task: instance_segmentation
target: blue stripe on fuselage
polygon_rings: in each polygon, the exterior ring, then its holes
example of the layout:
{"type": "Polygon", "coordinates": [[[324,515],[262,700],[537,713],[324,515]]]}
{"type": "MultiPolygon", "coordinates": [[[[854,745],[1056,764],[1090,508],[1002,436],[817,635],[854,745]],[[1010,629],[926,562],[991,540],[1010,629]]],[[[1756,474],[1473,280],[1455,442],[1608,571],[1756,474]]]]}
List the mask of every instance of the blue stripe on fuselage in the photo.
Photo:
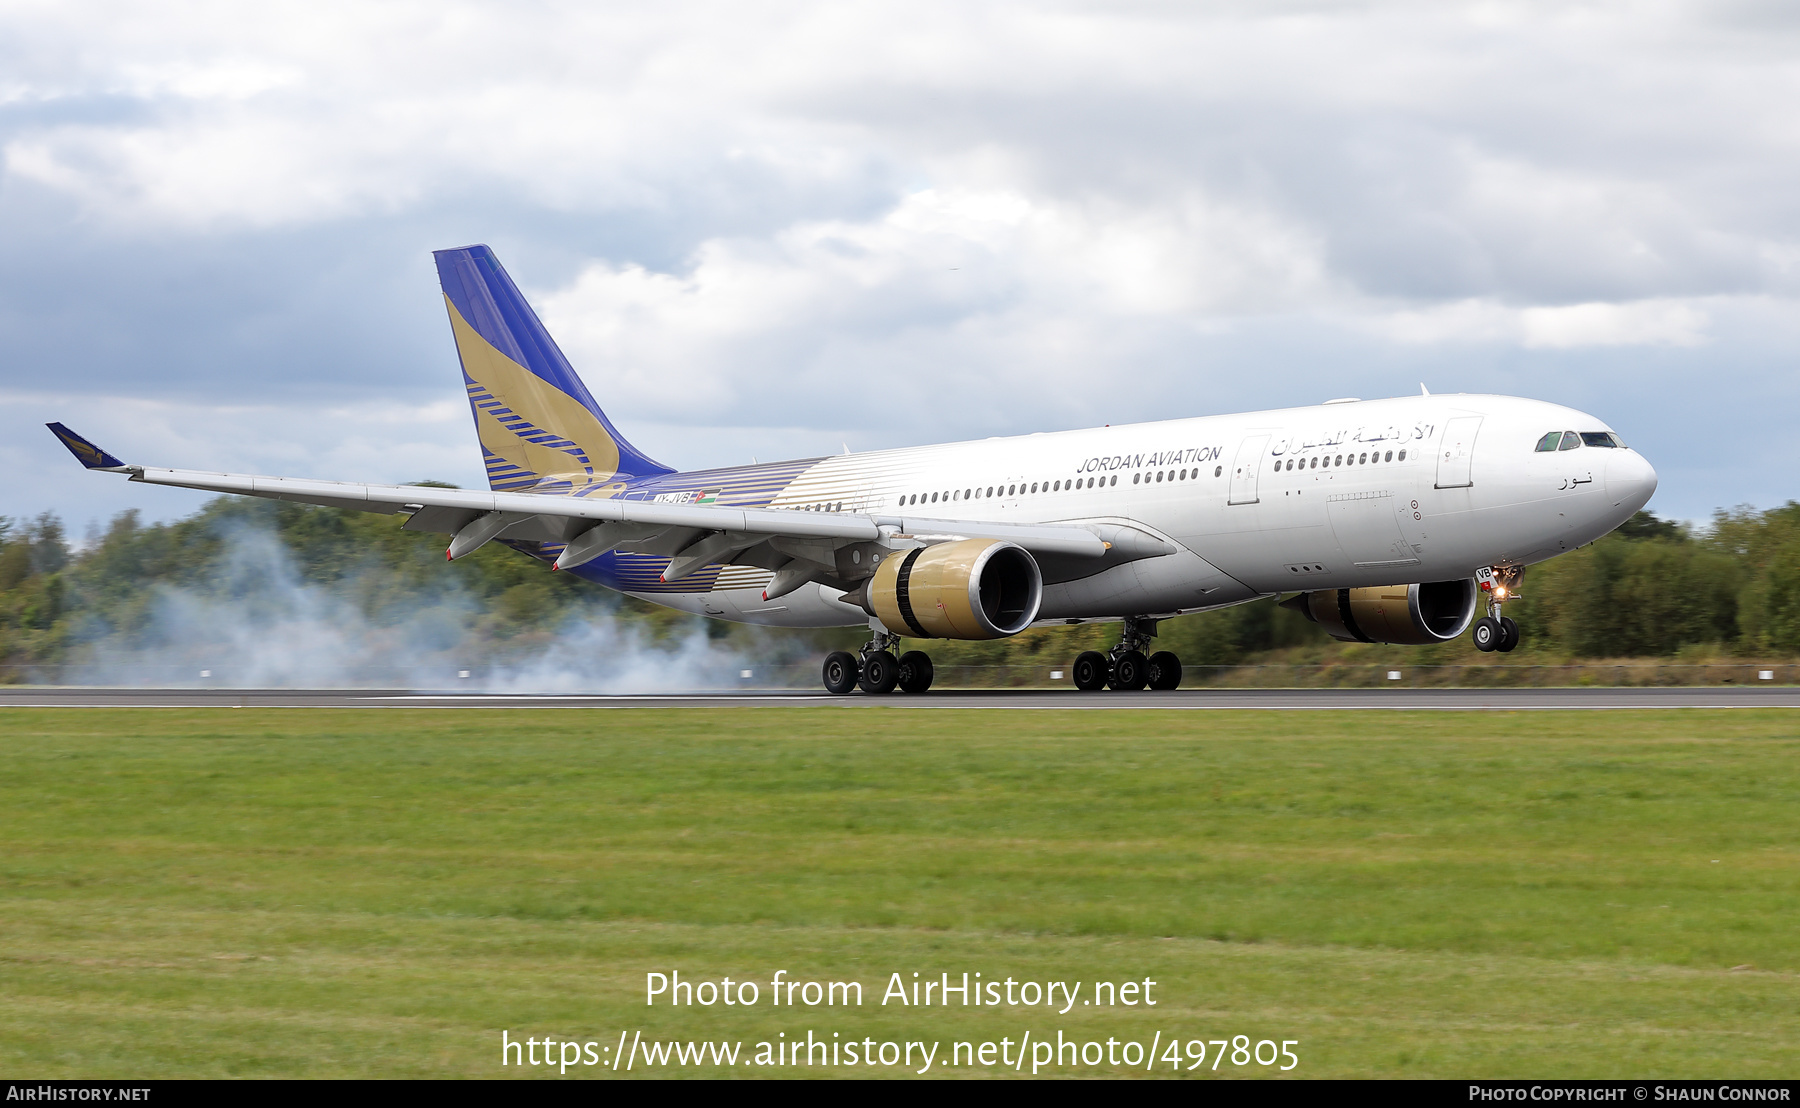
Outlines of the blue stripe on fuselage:
{"type": "MultiPolygon", "coordinates": [[[[666,493],[695,493],[717,490],[716,507],[764,508],[799,476],[825,459],[812,458],[769,464],[656,475],[632,480],[613,498],[641,501],[666,493]]],[[[722,570],[711,566],[674,583],[662,583],[659,577],[670,561],[667,557],[612,551],[570,571],[579,577],[622,592],[698,593],[710,591],[722,570]]],[[[546,561],[553,560],[561,545],[507,542],[546,561]]]]}

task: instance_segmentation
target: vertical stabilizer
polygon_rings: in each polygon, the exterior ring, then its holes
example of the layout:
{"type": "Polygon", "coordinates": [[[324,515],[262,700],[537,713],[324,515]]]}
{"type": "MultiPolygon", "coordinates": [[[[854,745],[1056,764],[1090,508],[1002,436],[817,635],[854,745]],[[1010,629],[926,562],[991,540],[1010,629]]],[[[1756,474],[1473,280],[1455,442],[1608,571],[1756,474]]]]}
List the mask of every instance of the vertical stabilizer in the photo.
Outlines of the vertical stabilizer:
{"type": "Polygon", "coordinates": [[[617,476],[646,476],[673,471],[638,452],[617,432],[486,244],[434,252],[491,487],[496,490],[564,492],[604,484],[617,476]]]}

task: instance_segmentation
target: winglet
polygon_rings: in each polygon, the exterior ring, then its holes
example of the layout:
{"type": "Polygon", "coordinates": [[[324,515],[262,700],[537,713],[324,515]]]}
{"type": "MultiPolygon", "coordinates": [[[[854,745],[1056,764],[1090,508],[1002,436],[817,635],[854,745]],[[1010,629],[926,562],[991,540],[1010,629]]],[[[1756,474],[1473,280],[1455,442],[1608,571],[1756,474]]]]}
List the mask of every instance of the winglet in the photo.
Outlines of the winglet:
{"type": "Polygon", "coordinates": [[[128,468],[122,461],[60,423],[53,422],[46,425],[86,469],[123,470],[128,468]]]}

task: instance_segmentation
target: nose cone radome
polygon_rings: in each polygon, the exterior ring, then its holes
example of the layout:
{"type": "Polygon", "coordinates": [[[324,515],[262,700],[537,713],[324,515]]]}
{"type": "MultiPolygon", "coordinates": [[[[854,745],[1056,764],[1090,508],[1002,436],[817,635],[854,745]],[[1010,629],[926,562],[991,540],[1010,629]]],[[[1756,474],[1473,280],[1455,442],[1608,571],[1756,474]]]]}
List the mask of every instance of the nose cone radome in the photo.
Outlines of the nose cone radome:
{"type": "Polygon", "coordinates": [[[1620,449],[1608,460],[1605,474],[1606,490],[1614,505],[1628,516],[1644,507],[1656,490],[1658,482],[1655,469],[1636,451],[1620,449]]]}

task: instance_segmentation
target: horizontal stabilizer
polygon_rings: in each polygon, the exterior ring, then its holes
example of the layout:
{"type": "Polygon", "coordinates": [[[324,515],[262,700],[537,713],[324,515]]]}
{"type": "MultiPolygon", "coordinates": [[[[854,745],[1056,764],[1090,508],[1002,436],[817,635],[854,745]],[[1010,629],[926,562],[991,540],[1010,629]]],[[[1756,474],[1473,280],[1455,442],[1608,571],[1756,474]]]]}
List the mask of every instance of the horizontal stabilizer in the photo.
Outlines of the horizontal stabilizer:
{"type": "Polygon", "coordinates": [[[127,468],[121,460],[105,451],[59,422],[45,424],[82,464],[88,469],[123,470],[127,468]]]}

